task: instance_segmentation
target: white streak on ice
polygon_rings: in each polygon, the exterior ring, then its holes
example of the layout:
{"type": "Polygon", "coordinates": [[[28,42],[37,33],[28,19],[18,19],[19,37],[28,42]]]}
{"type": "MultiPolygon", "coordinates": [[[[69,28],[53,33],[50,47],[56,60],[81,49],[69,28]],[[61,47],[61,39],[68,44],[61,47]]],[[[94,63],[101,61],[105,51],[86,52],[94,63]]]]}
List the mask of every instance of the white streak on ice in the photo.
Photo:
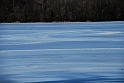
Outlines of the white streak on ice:
{"type": "Polygon", "coordinates": [[[40,51],[55,51],[60,50],[58,51],[65,50],[63,51],[70,50],[124,50],[124,48],[73,48],[69,49],[41,49],[27,50],[4,50],[0,51],[1,52],[32,52],[35,51],[33,52],[40,51]]]}

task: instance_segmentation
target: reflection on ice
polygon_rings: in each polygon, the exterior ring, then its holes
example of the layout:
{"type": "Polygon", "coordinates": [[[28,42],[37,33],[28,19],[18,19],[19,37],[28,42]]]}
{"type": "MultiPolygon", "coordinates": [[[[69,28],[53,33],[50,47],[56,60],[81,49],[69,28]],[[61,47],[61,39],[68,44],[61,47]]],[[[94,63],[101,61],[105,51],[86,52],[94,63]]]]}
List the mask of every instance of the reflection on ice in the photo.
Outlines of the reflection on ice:
{"type": "Polygon", "coordinates": [[[123,34],[123,32],[102,32],[97,34],[105,35],[109,35],[118,34],[123,34]]]}

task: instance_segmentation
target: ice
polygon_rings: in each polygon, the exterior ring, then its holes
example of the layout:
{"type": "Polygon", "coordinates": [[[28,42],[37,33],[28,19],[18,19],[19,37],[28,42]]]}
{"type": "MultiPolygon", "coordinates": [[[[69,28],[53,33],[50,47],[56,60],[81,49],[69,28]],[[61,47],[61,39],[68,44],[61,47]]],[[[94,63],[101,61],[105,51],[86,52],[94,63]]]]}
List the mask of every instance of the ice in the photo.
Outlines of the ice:
{"type": "Polygon", "coordinates": [[[64,22],[56,23],[1,23],[0,26],[0,79],[2,79],[0,83],[4,83],[8,82],[13,83],[37,83],[35,82],[42,83],[123,83],[124,81],[124,77],[123,79],[124,73],[124,37],[124,23],[120,21],[116,22],[112,21],[114,22],[72,22],[62,23],[64,22]]]}

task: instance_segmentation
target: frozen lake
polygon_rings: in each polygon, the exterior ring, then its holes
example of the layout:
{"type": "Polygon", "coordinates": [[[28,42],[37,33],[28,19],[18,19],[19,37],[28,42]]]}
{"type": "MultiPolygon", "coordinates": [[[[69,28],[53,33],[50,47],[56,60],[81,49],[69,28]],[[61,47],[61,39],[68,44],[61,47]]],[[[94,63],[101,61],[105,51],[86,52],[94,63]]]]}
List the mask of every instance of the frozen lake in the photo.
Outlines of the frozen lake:
{"type": "Polygon", "coordinates": [[[124,83],[124,22],[93,22],[85,23],[80,22],[74,23],[76,22],[72,23],[16,23],[12,23],[0,24],[0,83],[124,83]]]}

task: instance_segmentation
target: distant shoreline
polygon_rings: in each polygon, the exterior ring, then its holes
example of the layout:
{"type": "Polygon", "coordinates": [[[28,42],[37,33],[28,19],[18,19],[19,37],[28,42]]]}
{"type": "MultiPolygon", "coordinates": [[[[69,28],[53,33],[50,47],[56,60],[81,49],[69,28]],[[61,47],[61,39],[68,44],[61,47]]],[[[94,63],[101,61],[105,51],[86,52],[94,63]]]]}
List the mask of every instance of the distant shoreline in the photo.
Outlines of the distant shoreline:
{"type": "Polygon", "coordinates": [[[120,0],[83,0],[0,0],[0,11],[1,9],[0,18],[0,22],[2,23],[6,22],[13,23],[13,22],[20,23],[27,22],[25,23],[40,22],[77,22],[91,22],[108,21],[124,21],[124,5],[123,7],[124,1],[120,0]]]}
{"type": "MultiPolygon", "coordinates": [[[[78,21],[70,22],[72,21],[54,21],[52,22],[4,22],[0,23],[1,24],[9,24],[7,23],[11,24],[15,24],[26,23],[78,23],[78,21]]],[[[81,23],[87,23],[90,22],[88,23],[93,22],[100,22],[98,23],[103,22],[124,22],[124,21],[88,21],[84,22],[81,23]]]]}

